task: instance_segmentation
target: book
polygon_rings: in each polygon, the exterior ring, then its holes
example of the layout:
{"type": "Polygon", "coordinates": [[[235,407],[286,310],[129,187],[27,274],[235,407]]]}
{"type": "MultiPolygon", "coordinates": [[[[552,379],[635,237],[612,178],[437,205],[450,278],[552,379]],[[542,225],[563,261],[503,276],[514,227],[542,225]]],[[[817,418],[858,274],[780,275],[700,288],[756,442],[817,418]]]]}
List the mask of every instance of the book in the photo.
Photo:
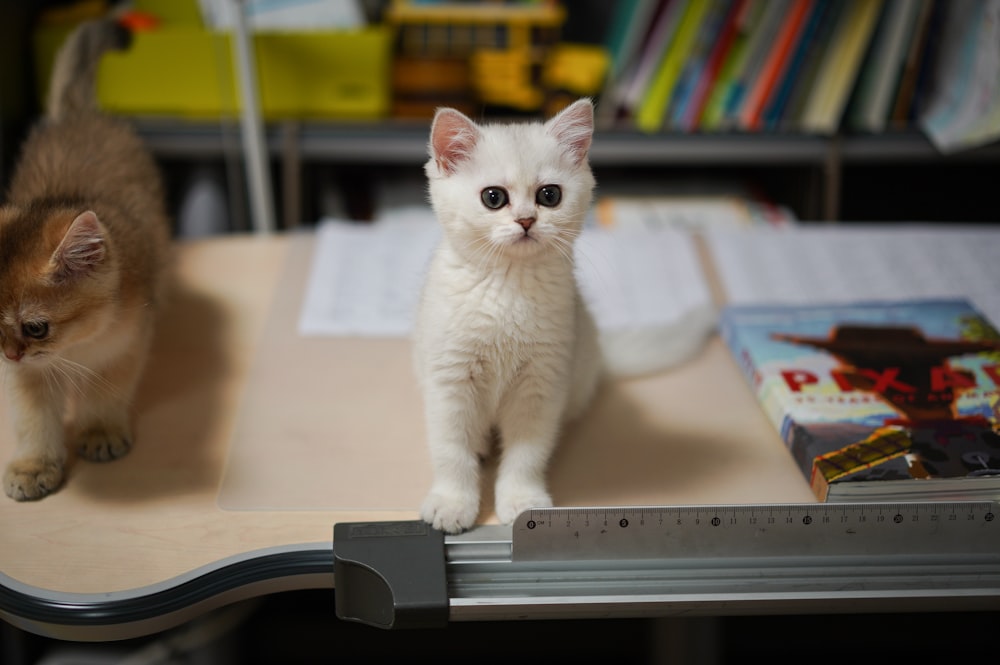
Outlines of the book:
{"type": "Polygon", "coordinates": [[[916,0],[887,0],[880,20],[871,42],[871,49],[866,59],[858,81],[857,89],[848,111],[848,124],[852,129],[870,133],[879,133],[885,130],[902,73],[910,43],[915,35],[915,27],[922,5],[916,0]]]}
{"type": "Polygon", "coordinates": [[[747,96],[739,113],[738,124],[742,130],[758,130],[762,128],[764,108],[789,66],[798,41],[803,37],[808,18],[815,8],[815,0],[798,0],[788,10],[781,23],[760,70],[751,83],[747,96]]]}
{"type": "Polygon", "coordinates": [[[613,126],[616,120],[628,87],[628,83],[635,71],[647,37],[661,4],[659,0],[625,0],[616,4],[604,43],[610,58],[609,66],[604,86],[599,95],[596,120],[599,127],[606,128],[613,126]]]}
{"type": "Polygon", "coordinates": [[[663,123],[663,129],[691,129],[692,105],[696,103],[696,97],[699,93],[698,89],[706,75],[706,67],[725,27],[725,22],[730,15],[730,9],[734,4],[733,0],[706,0],[710,5],[703,18],[697,35],[686,58],[668,103],[663,123]]]}
{"type": "Polygon", "coordinates": [[[710,229],[764,226],[779,228],[796,224],[797,220],[790,209],[749,193],[721,190],[717,192],[695,192],[660,193],[653,195],[605,195],[598,199],[594,210],[596,223],[602,228],[618,228],[637,227],[649,229],[674,228],[697,233],[710,229]]]}
{"type": "Polygon", "coordinates": [[[820,501],[917,500],[1000,497],[1000,334],[987,318],[964,299],[924,299],[820,305],[736,305],[724,307],[719,331],[762,407],[820,501]]]}
{"type": "Polygon", "coordinates": [[[699,128],[699,124],[707,107],[711,93],[720,78],[723,66],[736,41],[740,26],[741,19],[750,0],[735,0],[729,5],[727,14],[723,17],[718,36],[709,54],[702,73],[693,91],[689,102],[679,122],[678,129],[685,131],[693,131],[699,128]]]}
{"type": "Polygon", "coordinates": [[[728,99],[746,60],[751,36],[759,23],[765,8],[765,3],[761,0],[747,0],[740,8],[735,20],[734,33],[731,37],[731,43],[719,66],[719,70],[697,123],[701,129],[710,131],[720,129],[728,99]]]}
{"type": "Polygon", "coordinates": [[[804,109],[800,129],[807,132],[828,135],[835,133],[839,127],[848,100],[854,87],[866,52],[879,18],[883,2],[879,0],[846,0],[848,3],[830,40],[804,109]]]}
{"type": "Polygon", "coordinates": [[[779,115],[776,110],[772,112],[772,128],[792,132],[800,131],[802,117],[815,81],[819,73],[827,47],[840,22],[841,17],[847,6],[840,0],[830,0],[825,4],[821,16],[817,17],[817,23],[814,27],[810,42],[807,46],[795,78],[791,83],[779,115]]]}
{"type": "Polygon", "coordinates": [[[834,3],[832,0],[817,0],[802,30],[802,35],[789,59],[789,64],[780,82],[768,100],[761,117],[762,128],[768,130],[778,129],[790,105],[794,92],[805,77],[811,54],[817,50],[821,28],[824,24],[834,3]]]}
{"type": "Polygon", "coordinates": [[[940,57],[942,39],[947,17],[952,6],[945,0],[936,0],[931,11],[926,32],[924,49],[919,64],[915,88],[907,115],[908,126],[915,126],[927,107],[937,84],[936,74],[938,61],[940,57]]]}
{"type": "Polygon", "coordinates": [[[711,3],[697,0],[689,0],[684,8],[683,14],[676,26],[676,30],[661,60],[657,66],[640,104],[635,118],[637,129],[648,133],[655,132],[661,129],[666,110],[685,61],[694,43],[711,3]]]}
{"type": "Polygon", "coordinates": [[[721,127],[730,130],[738,129],[739,113],[761,69],[780,28],[789,6],[789,0],[768,0],[764,5],[761,16],[750,34],[746,49],[746,54],[741,67],[734,75],[724,107],[721,123],[721,127]]]}
{"type": "Polygon", "coordinates": [[[605,45],[610,56],[609,77],[618,77],[632,61],[641,43],[642,38],[657,8],[657,0],[623,0],[616,5],[605,41],[605,45]]]}
{"type": "Polygon", "coordinates": [[[637,56],[635,64],[628,72],[623,82],[620,103],[622,114],[634,118],[659,64],[662,60],[671,44],[687,5],[688,0],[661,0],[657,7],[650,27],[637,56]]]}
{"type": "Polygon", "coordinates": [[[914,103],[920,71],[925,57],[930,53],[929,40],[930,28],[935,11],[936,0],[921,0],[914,27],[914,33],[907,52],[888,123],[890,129],[900,130],[908,128],[912,117],[911,113],[914,103]]]}
{"type": "Polygon", "coordinates": [[[920,113],[919,124],[936,148],[944,154],[988,144],[1000,138],[1000,13],[1000,0],[954,0],[948,4],[934,75],[935,79],[926,108],[920,113]]]}

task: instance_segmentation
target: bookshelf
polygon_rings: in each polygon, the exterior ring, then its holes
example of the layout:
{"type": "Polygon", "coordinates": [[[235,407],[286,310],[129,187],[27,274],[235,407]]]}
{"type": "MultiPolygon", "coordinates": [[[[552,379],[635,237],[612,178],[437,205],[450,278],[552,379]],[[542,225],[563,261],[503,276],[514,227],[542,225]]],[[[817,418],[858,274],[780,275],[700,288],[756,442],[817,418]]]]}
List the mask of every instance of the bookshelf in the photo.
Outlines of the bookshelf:
{"type": "MultiPolygon", "coordinates": [[[[854,170],[884,167],[920,169],[933,180],[947,181],[950,173],[964,169],[996,171],[1000,168],[1000,142],[943,156],[924,135],[914,131],[876,134],[838,134],[831,136],[772,133],[661,133],[649,135],[633,129],[599,130],[594,141],[590,160],[602,183],[601,172],[613,172],[614,179],[635,176],[650,180],[667,180],[689,171],[700,171],[708,178],[721,169],[734,178],[751,177],[772,171],[773,197],[793,207],[800,218],[819,221],[840,221],[844,206],[843,180],[854,170]]],[[[286,206],[283,226],[311,207],[304,199],[303,184],[312,170],[327,165],[374,176],[382,167],[421,177],[429,125],[419,121],[388,121],[367,123],[294,122],[270,123],[266,129],[266,144],[278,172],[274,184],[286,206]]],[[[238,127],[234,124],[143,119],[136,121],[141,134],[158,157],[180,163],[220,159],[240,152],[238,127]]],[[[977,219],[989,220],[1000,221],[1000,210],[984,190],[971,202],[977,219]]],[[[911,216],[916,221],[949,221],[927,219],[911,216]]],[[[863,204],[858,217],[865,217],[863,204]]]]}
{"type": "MultiPolygon", "coordinates": [[[[990,163],[1000,159],[1000,142],[944,157],[921,133],[909,132],[873,135],[841,134],[831,137],[805,135],[725,133],[709,134],[664,133],[653,136],[630,130],[597,131],[591,156],[593,165],[651,166],[721,163],[760,165],[788,163],[825,163],[837,157],[848,162],[915,160],[931,163],[981,162],[990,163]]],[[[302,158],[410,165],[422,165],[427,159],[426,147],[429,125],[422,123],[305,123],[288,122],[270,124],[267,129],[267,142],[272,155],[280,156],[289,134],[295,137],[295,149],[302,158]]],[[[217,123],[141,119],[136,121],[139,131],[155,153],[164,156],[217,156],[227,144],[226,134],[231,130],[217,123]]]]}
{"type": "MultiPolygon", "coordinates": [[[[607,79],[601,88],[585,93],[598,96],[598,126],[591,157],[600,185],[640,178],[654,183],[692,176],[765,182],[765,196],[792,209],[800,219],[822,221],[892,219],[944,221],[950,218],[947,206],[920,204],[933,191],[939,200],[960,199],[963,205],[950,210],[962,221],[1000,221],[1000,212],[988,193],[991,186],[983,174],[1000,166],[1000,144],[942,152],[918,127],[920,113],[932,105],[929,84],[953,24],[972,36],[990,0],[970,0],[959,5],[939,0],[626,0],[617,3],[567,2],[562,41],[605,45],[610,59],[607,79]],[[703,112],[684,115],[684,105],[699,105],[703,112]],[[730,86],[726,104],[711,99],[730,86]],[[640,75],[644,59],[651,62],[647,79],[640,75]]],[[[415,88],[393,75],[393,118],[362,122],[288,121],[271,123],[266,140],[281,181],[277,183],[286,226],[311,216],[309,184],[316,172],[343,173],[355,191],[363,178],[376,179],[389,167],[421,178],[430,115],[436,105],[453,105],[475,116],[485,107],[489,117],[497,118],[506,111],[433,75],[415,88]]],[[[418,62],[427,76],[431,65],[476,60],[467,40],[452,39],[467,22],[487,18],[476,10],[466,16],[447,3],[420,5],[394,0],[384,18],[395,32],[394,72],[418,62]]],[[[224,124],[143,122],[143,133],[158,154],[181,160],[185,154],[209,158],[239,150],[235,136],[224,124]]],[[[521,101],[537,98],[544,80],[522,79],[521,101]]],[[[520,108],[511,101],[508,110],[522,115],[547,114],[548,108],[520,108]]],[[[560,17],[539,5],[527,12],[544,12],[530,20],[553,22],[560,17]]],[[[514,57],[518,40],[486,46],[514,57]]],[[[529,49],[537,55],[553,45],[545,40],[529,49]]]]}
{"type": "MultiPolygon", "coordinates": [[[[868,132],[848,121],[849,99],[844,100],[844,120],[832,131],[808,132],[788,126],[758,129],[659,126],[648,132],[628,117],[600,117],[613,98],[603,90],[598,108],[600,122],[591,157],[601,186],[634,178],[668,183],[680,177],[764,180],[769,198],[790,207],[802,219],[826,221],[883,219],[887,209],[901,218],[941,222],[951,218],[944,202],[961,199],[960,221],[1000,221],[1000,208],[993,199],[988,175],[1000,168],[1000,143],[942,154],[912,122],[868,132]],[[912,190],[943,201],[928,219],[928,206],[916,204],[912,190]],[[876,189],[887,180],[891,186],[876,189]]],[[[315,183],[324,178],[342,178],[356,184],[379,179],[385,171],[399,171],[421,179],[429,124],[428,118],[394,119],[391,113],[359,121],[281,120],[268,123],[265,139],[272,161],[275,197],[280,202],[279,221],[286,227],[316,218],[315,183]]],[[[179,182],[204,164],[223,164],[233,216],[238,219],[242,208],[239,129],[235,121],[191,121],[173,117],[134,116],[141,134],[179,182]]],[[[562,40],[592,45],[608,44],[609,32],[619,8],[652,11],[669,0],[625,0],[613,3],[594,0],[566,2],[562,40]]],[[[24,112],[11,113],[9,95],[2,110],[5,144],[0,176],[4,175],[30,119],[24,112]]],[[[899,4],[898,0],[774,0],[774,5],[797,6],[799,2],[844,8],[873,2],[882,7],[899,4]]],[[[30,44],[4,44],[10,62],[22,62],[30,44]]],[[[748,0],[703,0],[718,10],[748,5],[748,0]]],[[[949,0],[912,0],[922,7],[951,7],[949,0]]],[[[20,3],[0,2],[0,17],[9,18],[20,3]]],[[[785,39],[787,56],[795,53],[794,40],[785,39]]],[[[670,0],[678,7],[693,7],[691,0],[670,0]]],[[[697,38],[687,44],[690,53],[698,53],[697,38]]],[[[992,0],[973,0],[960,6],[973,7],[992,0]]],[[[920,43],[921,32],[913,28],[913,43],[920,43]]],[[[611,71],[621,78],[628,75],[623,69],[611,71]]],[[[474,105],[468,112],[476,116],[481,106],[474,105]]],[[[712,12],[701,14],[706,26],[712,12]]],[[[871,29],[871,40],[876,42],[877,30],[871,29]]],[[[774,80],[781,68],[771,67],[774,80]]],[[[801,15],[798,23],[804,28],[807,22],[801,15]]],[[[30,21],[20,21],[27,33],[30,21]]],[[[643,40],[632,39],[638,49],[643,40]]]]}

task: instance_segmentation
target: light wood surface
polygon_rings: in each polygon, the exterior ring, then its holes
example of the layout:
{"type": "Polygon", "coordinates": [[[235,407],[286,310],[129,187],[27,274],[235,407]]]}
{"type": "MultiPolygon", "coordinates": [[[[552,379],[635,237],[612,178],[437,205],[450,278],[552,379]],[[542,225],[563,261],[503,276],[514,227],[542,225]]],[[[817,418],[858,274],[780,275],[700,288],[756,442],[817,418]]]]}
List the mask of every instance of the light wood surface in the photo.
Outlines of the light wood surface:
{"type": "MultiPolygon", "coordinates": [[[[126,458],[107,464],[73,461],[64,487],[42,501],[23,503],[0,497],[0,571],[22,585],[64,593],[102,594],[159,584],[221,560],[271,547],[330,541],[334,522],[414,518],[429,476],[419,402],[410,370],[407,340],[336,339],[304,340],[295,335],[296,289],[308,270],[311,235],[265,237],[238,236],[183,242],[178,249],[178,286],[158,334],[153,355],[138,396],[136,446],[126,458]],[[305,483],[294,470],[311,468],[315,475],[305,483]]],[[[558,505],[808,502],[814,497],[758,406],[720,340],[716,338],[691,362],[669,373],[607,384],[586,418],[568,430],[553,462],[550,485],[558,505]]],[[[0,406],[0,458],[6,462],[13,448],[5,406],[0,406]]],[[[493,522],[491,487],[485,486],[482,522],[493,522]]]]}

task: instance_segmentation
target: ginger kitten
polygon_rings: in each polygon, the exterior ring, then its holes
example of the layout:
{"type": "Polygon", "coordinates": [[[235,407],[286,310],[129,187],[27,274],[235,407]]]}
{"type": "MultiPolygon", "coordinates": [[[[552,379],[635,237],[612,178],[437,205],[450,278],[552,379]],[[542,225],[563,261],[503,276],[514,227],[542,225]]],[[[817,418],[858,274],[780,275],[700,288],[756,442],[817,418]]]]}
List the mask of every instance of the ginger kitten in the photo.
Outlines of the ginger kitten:
{"type": "Polygon", "coordinates": [[[83,458],[92,461],[112,460],[126,454],[133,443],[130,404],[145,361],[168,275],[170,231],[159,172],[140,140],[126,123],[99,112],[94,97],[95,77],[101,53],[127,42],[127,32],[109,19],[81,24],[61,49],[54,65],[46,115],[27,137],[0,213],[0,360],[17,446],[3,474],[4,493],[16,500],[40,499],[60,487],[69,445],[83,458]]]}
{"type": "Polygon", "coordinates": [[[545,123],[479,125],[453,109],[439,109],[432,124],[426,172],[432,205],[443,229],[442,240],[429,265],[414,328],[414,363],[424,399],[426,426],[434,479],[420,513],[435,528],[454,533],[473,526],[480,510],[480,462],[497,438],[502,449],[495,488],[496,515],[501,522],[510,522],[526,508],[552,506],[546,483],[547,466],[564,423],[584,413],[605,374],[637,374],[666,368],[695,354],[714,326],[714,311],[696,312],[676,326],[612,338],[599,335],[577,285],[574,268],[574,242],[583,226],[596,184],[588,163],[594,116],[591,101],[582,98],[545,123]]]}

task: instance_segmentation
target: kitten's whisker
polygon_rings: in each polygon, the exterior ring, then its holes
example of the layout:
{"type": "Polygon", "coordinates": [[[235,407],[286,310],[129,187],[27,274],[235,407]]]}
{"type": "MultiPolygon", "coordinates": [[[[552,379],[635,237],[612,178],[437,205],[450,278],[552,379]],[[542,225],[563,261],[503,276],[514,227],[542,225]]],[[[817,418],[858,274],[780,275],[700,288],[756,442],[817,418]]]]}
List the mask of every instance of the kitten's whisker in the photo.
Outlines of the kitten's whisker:
{"type": "Polygon", "coordinates": [[[55,360],[46,366],[44,373],[47,391],[54,396],[60,396],[68,394],[82,395],[83,391],[77,382],[77,377],[64,368],[59,360],[55,360]]]}
{"type": "Polygon", "coordinates": [[[122,396],[116,385],[100,374],[80,363],[59,357],[57,362],[53,363],[52,367],[57,369],[65,377],[75,394],[84,395],[84,388],[90,387],[109,396],[117,398],[122,396]]]}
{"type": "Polygon", "coordinates": [[[477,268],[482,272],[490,272],[495,269],[502,251],[502,246],[495,242],[487,235],[483,235],[477,239],[476,245],[479,250],[477,259],[478,263],[477,268]]]}
{"type": "Polygon", "coordinates": [[[42,372],[45,391],[53,401],[61,399],[63,394],[62,383],[57,375],[58,373],[50,367],[46,367],[42,372]]]}
{"type": "Polygon", "coordinates": [[[573,245],[572,241],[566,239],[558,235],[553,237],[551,243],[553,247],[565,260],[568,264],[573,265],[575,262],[573,245]]]}
{"type": "Polygon", "coordinates": [[[489,257],[492,250],[487,240],[483,238],[477,238],[472,241],[466,243],[470,256],[471,260],[477,264],[477,269],[482,270],[489,257]]]}
{"type": "MultiPolygon", "coordinates": [[[[595,275],[598,283],[602,289],[605,295],[610,295],[611,291],[607,276],[603,270],[599,269],[599,265],[588,253],[587,249],[595,249],[591,246],[579,245],[576,255],[580,261],[584,261],[591,267],[590,274],[595,275]]],[[[610,265],[610,261],[607,257],[603,257],[605,260],[602,265],[610,265]]]]}

